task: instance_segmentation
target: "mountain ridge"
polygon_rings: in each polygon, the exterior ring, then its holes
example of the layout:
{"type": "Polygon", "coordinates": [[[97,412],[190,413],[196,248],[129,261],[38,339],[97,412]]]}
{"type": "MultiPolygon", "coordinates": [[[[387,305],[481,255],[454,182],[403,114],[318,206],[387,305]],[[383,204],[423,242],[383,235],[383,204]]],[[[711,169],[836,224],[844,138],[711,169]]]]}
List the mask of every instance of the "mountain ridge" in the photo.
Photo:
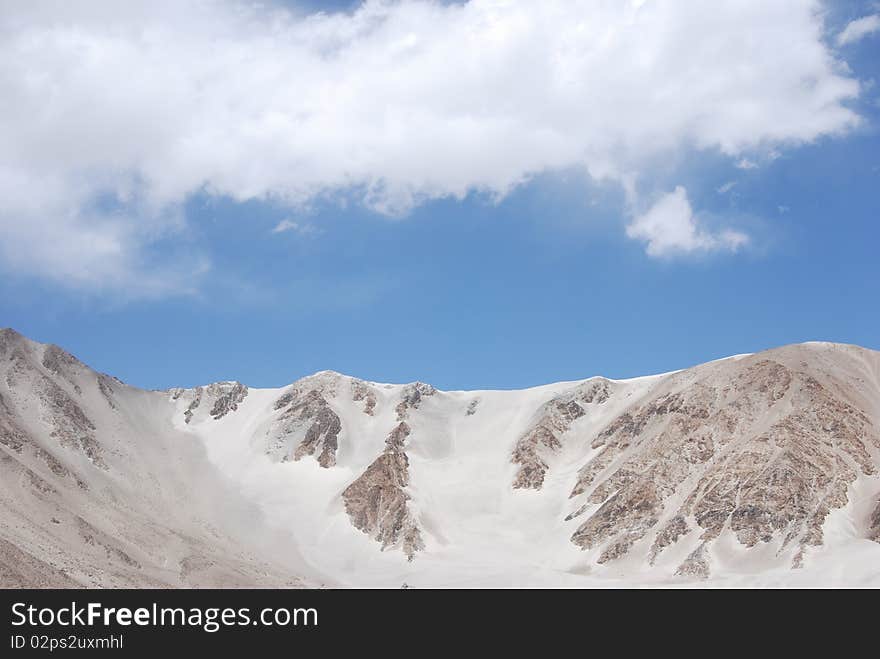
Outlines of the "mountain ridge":
{"type": "MultiPolygon", "coordinates": [[[[2,497],[0,563],[10,575],[25,555],[48,566],[47,573],[89,585],[156,583],[178,586],[205,584],[368,585],[484,583],[486,569],[504,555],[501,585],[602,585],[615,580],[628,584],[729,583],[769,578],[795,583],[821,581],[821,565],[839,555],[878,555],[880,530],[880,353],[848,344],[812,342],[730,357],[667,373],[615,381],[601,376],[516,390],[442,391],[420,381],[401,385],[370,382],[326,369],[272,390],[226,381],[196,387],[146,391],[96,372],[55,345],[35,343],[12,329],[0,330],[0,466],[10,475],[2,497]],[[173,561],[159,551],[157,537],[174,537],[178,550],[173,561]],[[131,536],[153,536],[150,552],[131,536]],[[132,501],[133,482],[151,485],[132,501]],[[186,481],[204,477],[204,493],[186,481]],[[117,518],[122,509],[136,512],[124,523],[117,518]],[[26,510],[40,521],[25,525],[26,510]]],[[[880,576],[854,563],[846,580],[862,583],[880,576]]],[[[7,579],[39,584],[34,573],[7,579]]]]}

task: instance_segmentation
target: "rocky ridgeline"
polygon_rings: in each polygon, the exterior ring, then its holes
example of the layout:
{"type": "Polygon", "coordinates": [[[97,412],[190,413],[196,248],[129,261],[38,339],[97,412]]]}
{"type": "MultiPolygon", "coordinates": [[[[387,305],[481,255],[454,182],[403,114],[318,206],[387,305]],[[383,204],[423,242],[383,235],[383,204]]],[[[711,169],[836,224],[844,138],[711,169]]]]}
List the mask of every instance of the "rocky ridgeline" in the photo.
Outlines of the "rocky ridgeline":
{"type": "Polygon", "coordinates": [[[859,474],[872,475],[876,472],[868,448],[880,449],[880,434],[865,413],[835,393],[846,388],[826,376],[811,372],[805,362],[780,355],[778,361],[761,355],[709,365],[671,376],[655,396],[618,416],[593,439],[592,448],[602,450],[581,469],[571,496],[584,502],[568,519],[586,516],[571,541],[585,549],[600,547],[599,564],[625,556],[635,543],[653,535],[649,558],[652,563],[665,549],[686,537],[697,536],[699,544],[678,569],[679,574],[708,576],[707,545],[728,529],[746,547],[778,540],[781,550],[795,546],[794,567],[800,566],[806,548],[823,544],[822,526],[830,511],[846,505],[848,488],[859,474]]]}
{"type": "MultiPolygon", "coordinates": [[[[536,412],[526,431],[496,438],[495,467],[509,459],[516,467],[514,479],[498,487],[530,491],[528,499],[543,498],[546,511],[566,502],[554,500],[565,477],[570,540],[596,562],[638,572],[646,567],[690,578],[716,577],[732,542],[795,567],[810,563],[809,550],[825,542],[824,526],[831,512],[848,506],[855,482],[868,496],[847,512],[856,538],[880,541],[880,502],[876,486],[880,473],[880,358],[873,352],[842,346],[794,346],[746,357],[724,360],[632,384],[594,378],[552,397],[526,399],[536,412]]],[[[113,525],[102,522],[102,513],[116,505],[106,494],[113,483],[147,485],[175,475],[164,467],[179,443],[172,441],[155,462],[161,469],[140,481],[141,453],[165,432],[169,417],[188,422],[209,437],[215,422],[232,424],[249,395],[247,386],[232,381],[168,392],[171,401],[150,426],[159,393],[139,391],[91,370],[60,348],[35,344],[9,330],[0,330],[0,492],[7,510],[16,510],[13,524],[33,524],[35,533],[13,547],[0,538],[0,573],[14,564],[24,570],[34,557],[66,556],[73,537],[90,569],[133,574],[165,565],[136,546],[120,524],[130,518],[130,509],[120,509],[113,525]],[[59,524],[71,531],[52,553],[39,550],[39,539],[56,537],[59,524]],[[70,501],[77,504],[66,517],[60,513],[70,501]]],[[[454,432],[458,423],[470,426],[458,437],[470,439],[487,416],[505,409],[499,392],[479,398],[439,393],[427,383],[381,387],[324,371],[292,385],[256,420],[248,410],[247,428],[258,428],[268,454],[280,462],[311,457],[323,468],[335,467],[341,442],[385,440],[383,447],[349,453],[358,470],[339,495],[351,524],[385,549],[397,549],[410,559],[426,548],[420,510],[431,513],[432,496],[419,500],[410,459],[414,439],[430,447],[431,432],[454,432]]],[[[182,584],[215,569],[212,534],[203,548],[180,559],[182,584]]],[[[52,574],[37,561],[17,578],[23,584],[37,583],[35,573],[52,574]]],[[[503,433],[507,419],[489,420],[486,427],[503,433]]],[[[419,466],[431,467],[432,453],[419,453],[419,466]]],[[[455,535],[454,520],[444,520],[449,537],[455,535]]],[[[231,575],[248,565],[236,563],[231,575]]]]}
{"type": "Polygon", "coordinates": [[[537,420],[518,441],[512,454],[511,461],[519,467],[513,482],[513,487],[517,489],[541,489],[547,472],[549,468],[547,460],[554,453],[562,448],[563,436],[570,430],[573,423],[586,414],[590,405],[602,405],[607,401],[611,393],[611,383],[602,379],[592,381],[550,401],[542,406],[538,413],[537,420]]]}
{"type": "Polygon", "coordinates": [[[59,347],[51,344],[45,347],[41,363],[46,370],[52,375],[60,376],[71,386],[76,394],[82,394],[81,388],[77,381],[78,378],[87,368],[74,357],[59,347]]]}
{"type": "Polygon", "coordinates": [[[248,394],[248,386],[237,382],[220,382],[204,386],[200,386],[190,389],[177,388],[168,390],[172,401],[182,400],[188,403],[183,413],[186,424],[190,424],[203,403],[211,405],[208,415],[215,420],[219,420],[228,414],[237,410],[248,394]]]}
{"type": "MultiPolygon", "coordinates": [[[[20,446],[27,442],[27,433],[23,428],[22,415],[33,421],[39,419],[58,446],[84,455],[97,467],[106,469],[102,448],[96,438],[96,426],[81,407],[82,390],[76,379],[84,373],[95,380],[96,386],[101,386],[102,377],[94,374],[76,359],[56,346],[32,345],[12,330],[3,330],[0,340],[0,350],[7,367],[5,383],[10,392],[25,390],[34,392],[36,408],[19,412],[19,421],[14,416],[15,398],[10,395],[8,400],[4,399],[1,412],[4,418],[0,427],[4,445],[20,446]]],[[[42,449],[36,449],[37,455],[56,473],[70,474],[62,458],[42,449]]]]}
{"type": "Polygon", "coordinates": [[[395,409],[398,421],[402,421],[407,418],[411,410],[417,410],[419,407],[424,397],[429,397],[435,395],[436,389],[431,385],[419,382],[415,382],[406,386],[403,391],[401,398],[395,409]]]}
{"type": "MultiPolygon", "coordinates": [[[[280,584],[293,585],[296,581],[284,567],[271,567],[222,530],[222,504],[217,506],[218,517],[204,518],[198,499],[213,502],[227,494],[200,471],[212,468],[187,451],[176,453],[178,443],[164,434],[175,407],[167,406],[152,420],[159,394],[131,389],[109,376],[96,373],[59,348],[34,343],[9,330],[0,330],[0,587],[148,587],[280,584]],[[193,571],[185,567],[198,562],[203,568],[193,571]],[[188,461],[188,468],[180,469],[181,461],[188,461]],[[205,485],[217,488],[206,494],[205,485]]],[[[246,387],[223,387],[200,391],[212,404],[220,400],[216,417],[233,410],[246,394],[246,387]]]]}
{"type": "Polygon", "coordinates": [[[206,390],[207,394],[215,401],[209,413],[211,417],[217,420],[238,409],[239,404],[244,401],[248,393],[248,387],[238,382],[222,383],[209,385],[206,390]]]}

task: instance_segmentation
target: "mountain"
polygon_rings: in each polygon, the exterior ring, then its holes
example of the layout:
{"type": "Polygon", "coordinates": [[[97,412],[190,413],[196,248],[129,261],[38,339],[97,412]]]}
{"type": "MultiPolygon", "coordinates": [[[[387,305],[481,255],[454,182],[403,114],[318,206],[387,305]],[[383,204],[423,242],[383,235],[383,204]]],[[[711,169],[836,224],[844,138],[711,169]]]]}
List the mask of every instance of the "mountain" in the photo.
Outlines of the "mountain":
{"type": "Polygon", "coordinates": [[[514,391],[440,391],[427,384],[380,385],[325,370],[280,389],[256,389],[237,382],[146,392],[94,371],[58,347],[35,343],[7,328],[0,335],[0,586],[409,586],[856,585],[880,586],[880,353],[849,345],[810,343],[728,358],[672,373],[619,381],[599,377],[514,391]]]}

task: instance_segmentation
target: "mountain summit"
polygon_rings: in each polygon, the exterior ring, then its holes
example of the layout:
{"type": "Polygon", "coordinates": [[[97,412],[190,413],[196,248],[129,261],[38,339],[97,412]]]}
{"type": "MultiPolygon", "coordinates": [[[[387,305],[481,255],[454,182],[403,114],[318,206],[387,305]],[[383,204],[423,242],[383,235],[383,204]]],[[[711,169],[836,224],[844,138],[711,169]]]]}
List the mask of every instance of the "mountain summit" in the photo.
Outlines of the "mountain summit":
{"type": "Polygon", "coordinates": [[[619,381],[598,377],[516,391],[445,392],[420,382],[403,385],[376,384],[325,370],[280,389],[255,389],[234,381],[166,391],[143,391],[94,371],[57,346],[38,344],[7,328],[0,336],[0,586],[398,586],[404,582],[416,586],[778,585],[880,585],[880,353],[850,345],[809,343],[720,360],[673,373],[619,381]]]}

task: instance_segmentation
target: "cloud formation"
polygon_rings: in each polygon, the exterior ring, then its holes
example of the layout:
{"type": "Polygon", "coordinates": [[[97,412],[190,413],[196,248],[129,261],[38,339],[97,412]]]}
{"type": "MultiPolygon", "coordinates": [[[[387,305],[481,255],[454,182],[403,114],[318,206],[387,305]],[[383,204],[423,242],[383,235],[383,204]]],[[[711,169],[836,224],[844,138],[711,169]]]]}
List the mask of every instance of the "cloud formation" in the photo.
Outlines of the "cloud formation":
{"type": "MultiPolygon", "coordinates": [[[[81,287],[174,288],[174,278],[204,270],[204,260],[190,255],[175,267],[149,247],[182,229],[182,204],[196,191],[241,200],[264,198],[293,207],[342,191],[379,212],[400,216],[425,200],[481,192],[498,199],[537,173],[573,167],[628,186],[651,176],[651,163],[687,149],[714,150],[740,161],[758,149],[794,145],[849,130],[859,119],[845,103],[859,95],[859,84],[823,41],[822,14],[817,0],[745,0],[517,1],[473,0],[465,4],[368,1],[351,13],[305,15],[279,6],[235,2],[156,0],[66,2],[62,0],[0,1],[0,266],[81,287]]],[[[698,232],[672,240],[682,246],[708,239],[698,232]]],[[[649,245],[668,244],[654,235],[649,245]]]]}
{"type": "Polygon", "coordinates": [[[854,20],[847,24],[843,30],[838,34],[837,39],[838,45],[847,45],[859,41],[867,36],[880,30],[880,14],[874,14],[854,20]]]}
{"type": "Polygon", "coordinates": [[[291,232],[302,235],[307,235],[316,232],[316,228],[309,224],[305,224],[289,219],[283,219],[275,225],[271,232],[271,233],[276,234],[280,233],[291,232]]]}
{"type": "Polygon", "coordinates": [[[748,243],[748,236],[741,232],[729,229],[716,232],[712,232],[701,226],[693,211],[685,189],[679,185],[674,191],[662,197],[645,213],[635,218],[627,227],[627,236],[646,243],[646,252],[653,257],[668,257],[680,254],[702,253],[722,250],[735,252],[748,243]]]}

